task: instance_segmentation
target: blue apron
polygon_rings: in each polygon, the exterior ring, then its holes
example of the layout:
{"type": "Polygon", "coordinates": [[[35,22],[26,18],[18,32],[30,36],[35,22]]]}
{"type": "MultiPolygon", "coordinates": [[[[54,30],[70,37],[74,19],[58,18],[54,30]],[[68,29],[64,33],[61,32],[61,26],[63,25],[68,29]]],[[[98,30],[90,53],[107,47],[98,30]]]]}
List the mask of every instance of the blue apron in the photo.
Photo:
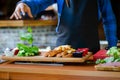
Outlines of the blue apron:
{"type": "Polygon", "coordinates": [[[74,48],[76,49],[79,48],[89,48],[90,50],[90,51],[94,52],[94,53],[100,49],[99,41],[98,30],[98,18],[97,11],[98,13],[97,6],[97,0],[70,0],[70,7],[67,7],[65,3],[64,2],[63,9],[63,10],[61,14],[60,23],[59,27],[58,32],[57,46],[64,45],[70,45],[74,48]]]}

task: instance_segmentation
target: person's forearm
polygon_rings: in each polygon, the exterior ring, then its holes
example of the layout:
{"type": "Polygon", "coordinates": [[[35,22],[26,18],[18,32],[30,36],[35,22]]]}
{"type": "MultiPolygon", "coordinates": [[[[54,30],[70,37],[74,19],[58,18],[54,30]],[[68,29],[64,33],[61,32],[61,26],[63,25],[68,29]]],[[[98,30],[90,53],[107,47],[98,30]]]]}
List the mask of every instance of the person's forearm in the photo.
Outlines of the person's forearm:
{"type": "Polygon", "coordinates": [[[114,23],[109,25],[104,25],[104,30],[106,38],[106,39],[108,42],[108,46],[109,48],[115,46],[117,46],[117,39],[116,28],[116,24],[114,23]]]}
{"type": "Polygon", "coordinates": [[[56,2],[54,1],[56,0],[22,0],[19,2],[22,2],[28,5],[29,6],[31,10],[33,15],[35,16],[37,14],[42,11],[50,5],[56,2]]]}
{"type": "Polygon", "coordinates": [[[114,15],[111,4],[110,0],[98,0],[98,6],[102,16],[102,20],[103,22],[105,35],[108,42],[108,46],[110,47],[118,45],[117,44],[117,32],[116,28],[117,28],[115,15],[114,15]]]}

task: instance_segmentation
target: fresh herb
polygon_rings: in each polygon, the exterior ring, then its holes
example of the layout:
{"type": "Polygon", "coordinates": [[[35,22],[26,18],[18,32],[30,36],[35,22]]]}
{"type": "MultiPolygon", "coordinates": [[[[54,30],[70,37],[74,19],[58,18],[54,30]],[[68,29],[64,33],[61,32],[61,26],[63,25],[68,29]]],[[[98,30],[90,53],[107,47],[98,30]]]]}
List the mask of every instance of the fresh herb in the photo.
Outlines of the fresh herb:
{"type": "Polygon", "coordinates": [[[21,43],[17,44],[17,46],[19,50],[18,54],[16,55],[19,56],[33,56],[38,55],[39,51],[39,48],[36,46],[32,46],[33,42],[33,38],[32,31],[31,27],[29,27],[28,26],[27,31],[26,33],[22,33],[20,34],[20,38],[22,41],[26,41],[28,44],[27,45],[23,44],[19,44],[21,43]]]}

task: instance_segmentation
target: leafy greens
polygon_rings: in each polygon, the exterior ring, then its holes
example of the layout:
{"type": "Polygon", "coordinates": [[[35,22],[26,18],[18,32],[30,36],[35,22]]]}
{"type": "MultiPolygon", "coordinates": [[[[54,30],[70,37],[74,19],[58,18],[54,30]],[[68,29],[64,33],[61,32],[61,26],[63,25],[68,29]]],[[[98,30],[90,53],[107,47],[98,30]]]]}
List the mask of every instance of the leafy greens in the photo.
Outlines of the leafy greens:
{"type": "Polygon", "coordinates": [[[16,55],[19,56],[34,56],[39,54],[39,48],[36,46],[32,46],[33,42],[33,38],[31,26],[30,28],[29,26],[26,33],[22,33],[20,36],[20,39],[23,41],[25,41],[29,44],[27,45],[19,43],[18,42],[17,46],[19,50],[18,54],[16,55]]]}
{"type": "Polygon", "coordinates": [[[106,52],[108,53],[106,53],[108,57],[107,57],[104,59],[97,59],[96,64],[104,63],[115,62],[120,62],[120,48],[116,47],[112,47],[106,52]]]}

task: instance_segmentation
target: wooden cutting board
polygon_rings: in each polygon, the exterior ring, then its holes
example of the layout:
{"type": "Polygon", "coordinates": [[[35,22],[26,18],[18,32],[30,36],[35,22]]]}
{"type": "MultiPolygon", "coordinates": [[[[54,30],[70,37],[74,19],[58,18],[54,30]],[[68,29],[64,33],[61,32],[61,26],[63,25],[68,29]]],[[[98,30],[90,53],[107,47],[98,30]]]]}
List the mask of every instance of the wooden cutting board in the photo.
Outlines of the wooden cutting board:
{"type": "Polygon", "coordinates": [[[64,58],[50,57],[37,56],[25,57],[11,56],[1,56],[0,59],[4,60],[8,60],[21,61],[34,61],[47,62],[66,62],[79,63],[85,62],[92,54],[93,53],[87,53],[89,54],[81,58],[73,58],[75,57],[68,58],[64,58]]]}
{"type": "Polygon", "coordinates": [[[95,65],[95,69],[97,70],[104,71],[120,71],[120,65],[119,67],[113,66],[102,66],[98,64],[99,65],[95,65]]]}

